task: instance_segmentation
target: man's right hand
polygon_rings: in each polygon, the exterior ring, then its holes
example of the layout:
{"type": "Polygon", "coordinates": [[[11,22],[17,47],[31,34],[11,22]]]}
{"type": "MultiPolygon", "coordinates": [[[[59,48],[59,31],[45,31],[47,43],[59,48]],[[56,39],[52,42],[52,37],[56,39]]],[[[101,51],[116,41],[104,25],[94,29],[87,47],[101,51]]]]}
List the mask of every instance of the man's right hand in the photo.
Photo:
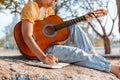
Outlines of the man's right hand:
{"type": "Polygon", "coordinates": [[[59,60],[53,55],[50,54],[46,55],[43,61],[43,63],[51,65],[57,65],[57,63],[55,63],[59,60]]]}

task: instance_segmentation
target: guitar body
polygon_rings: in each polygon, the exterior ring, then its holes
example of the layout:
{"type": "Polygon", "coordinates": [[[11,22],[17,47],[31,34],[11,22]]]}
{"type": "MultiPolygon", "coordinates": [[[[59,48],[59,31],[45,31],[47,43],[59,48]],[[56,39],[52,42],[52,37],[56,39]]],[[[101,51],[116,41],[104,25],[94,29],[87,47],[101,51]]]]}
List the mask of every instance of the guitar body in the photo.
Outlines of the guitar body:
{"type": "MultiPolygon", "coordinates": [[[[34,38],[39,47],[44,51],[49,47],[54,44],[54,43],[63,41],[67,39],[68,37],[68,30],[66,26],[65,28],[55,31],[55,28],[53,26],[63,23],[62,19],[60,17],[53,15],[51,16],[50,16],[41,21],[39,20],[35,22],[33,32],[34,38]]],[[[22,36],[21,27],[21,22],[17,23],[14,29],[14,37],[17,45],[19,49],[22,54],[23,55],[27,58],[33,59],[37,59],[34,53],[34,52],[31,51],[24,41],[22,36]]]]}

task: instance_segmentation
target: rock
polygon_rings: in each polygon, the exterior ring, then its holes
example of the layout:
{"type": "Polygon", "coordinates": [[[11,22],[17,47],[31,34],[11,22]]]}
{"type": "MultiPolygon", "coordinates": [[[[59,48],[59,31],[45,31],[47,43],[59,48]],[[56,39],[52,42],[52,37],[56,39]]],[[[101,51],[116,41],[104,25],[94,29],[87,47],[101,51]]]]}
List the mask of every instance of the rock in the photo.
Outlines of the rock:
{"type": "MultiPolygon", "coordinates": [[[[74,65],[70,65],[65,67],[61,69],[47,69],[39,67],[27,65],[23,63],[27,61],[32,61],[24,58],[25,57],[19,56],[0,56],[0,80],[17,80],[18,77],[29,77],[30,79],[31,80],[37,80],[35,79],[43,77],[48,79],[46,80],[119,80],[116,76],[111,73],[107,73],[91,69],[87,68],[74,65]]],[[[108,59],[110,60],[114,63],[116,64],[120,64],[120,59],[108,59]]]]}

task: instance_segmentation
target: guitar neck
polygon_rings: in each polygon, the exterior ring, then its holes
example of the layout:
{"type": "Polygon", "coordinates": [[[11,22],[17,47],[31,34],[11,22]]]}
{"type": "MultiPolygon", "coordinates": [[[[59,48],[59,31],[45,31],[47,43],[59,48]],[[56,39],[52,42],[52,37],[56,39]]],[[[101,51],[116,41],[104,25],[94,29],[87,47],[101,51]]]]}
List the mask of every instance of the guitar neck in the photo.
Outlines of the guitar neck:
{"type": "Polygon", "coordinates": [[[85,16],[80,16],[82,17],[78,17],[74,19],[66,21],[60,24],[54,26],[56,32],[57,31],[61,29],[69,26],[82,21],[86,20],[85,16]]]}

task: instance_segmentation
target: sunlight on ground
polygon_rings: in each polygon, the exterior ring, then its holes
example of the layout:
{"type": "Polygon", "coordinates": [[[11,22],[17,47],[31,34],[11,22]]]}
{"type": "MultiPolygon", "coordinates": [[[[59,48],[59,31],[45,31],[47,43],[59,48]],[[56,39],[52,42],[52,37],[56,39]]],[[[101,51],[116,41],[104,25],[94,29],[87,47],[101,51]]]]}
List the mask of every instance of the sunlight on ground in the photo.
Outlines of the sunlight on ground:
{"type": "MultiPolygon", "coordinates": [[[[21,55],[19,51],[20,50],[12,49],[0,49],[0,56],[15,56],[13,55],[18,56],[16,55],[21,55]]],[[[117,48],[110,48],[112,49],[112,53],[110,54],[120,54],[120,47],[115,47],[117,48]]],[[[97,47],[95,48],[98,54],[103,55],[104,53],[104,49],[100,47],[97,47]]]]}

